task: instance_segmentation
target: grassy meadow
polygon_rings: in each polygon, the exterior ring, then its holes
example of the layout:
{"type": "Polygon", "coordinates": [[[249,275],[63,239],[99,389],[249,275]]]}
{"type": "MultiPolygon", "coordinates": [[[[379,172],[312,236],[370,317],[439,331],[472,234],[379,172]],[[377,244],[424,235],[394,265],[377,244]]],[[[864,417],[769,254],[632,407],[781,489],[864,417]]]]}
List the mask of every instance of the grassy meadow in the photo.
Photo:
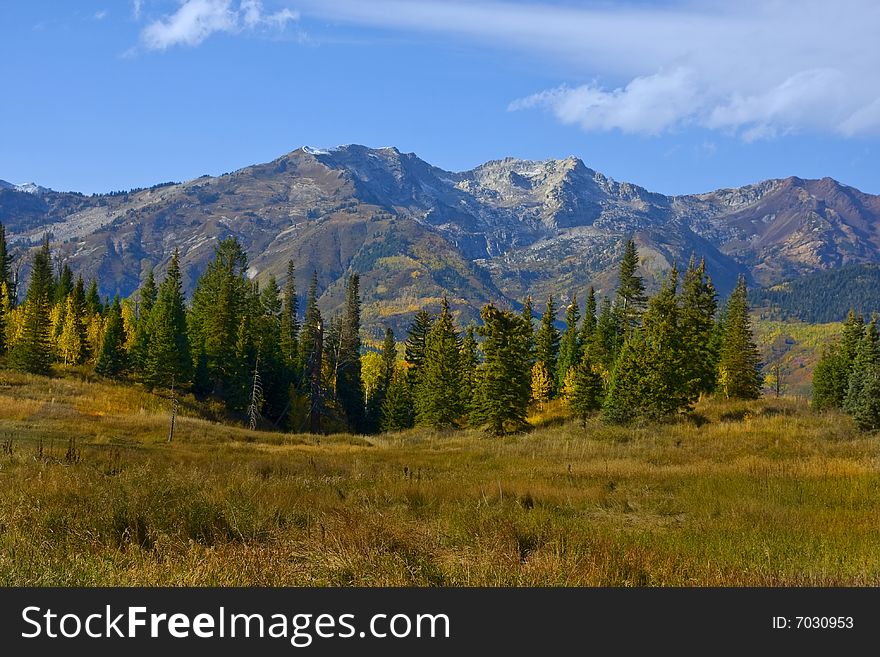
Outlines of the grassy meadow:
{"type": "Polygon", "coordinates": [[[670,424],[619,428],[569,422],[557,406],[533,417],[534,431],[497,440],[472,430],[446,434],[420,430],[374,437],[297,435],[251,431],[217,423],[217,410],[184,401],[172,444],[168,442],[168,401],[133,386],[109,385],[72,373],[56,380],[3,371],[0,381],[0,585],[357,585],[426,586],[613,585],[617,586],[798,585],[880,585],[880,467],[877,436],[858,433],[844,415],[813,416],[802,400],[768,399],[751,403],[702,402],[694,418],[670,424]]]}

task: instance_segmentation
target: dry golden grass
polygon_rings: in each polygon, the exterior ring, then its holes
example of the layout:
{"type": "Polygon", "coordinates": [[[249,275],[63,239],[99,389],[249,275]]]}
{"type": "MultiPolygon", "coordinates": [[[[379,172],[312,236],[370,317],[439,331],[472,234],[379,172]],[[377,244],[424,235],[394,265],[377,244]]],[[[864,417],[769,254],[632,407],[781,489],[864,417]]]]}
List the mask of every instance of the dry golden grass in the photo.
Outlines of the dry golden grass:
{"type": "Polygon", "coordinates": [[[0,381],[0,440],[9,445],[0,455],[0,582],[7,585],[620,585],[880,585],[880,478],[877,437],[858,433],[844,415],[813,416],[801,402],[783,399],[748,403],[705,402],[690,421],[623,428],[567,422],[559,406],[546,407],[529,433],[495,440],[473,431],[442,433],[420,430],[374,437],[292,435],[244,430],[192,416],[205,411],[190,400],[171,444],[167,444],[167,402],[136,387],[109,385],[72,376],[57,381],[4,373],[0,381]]]}

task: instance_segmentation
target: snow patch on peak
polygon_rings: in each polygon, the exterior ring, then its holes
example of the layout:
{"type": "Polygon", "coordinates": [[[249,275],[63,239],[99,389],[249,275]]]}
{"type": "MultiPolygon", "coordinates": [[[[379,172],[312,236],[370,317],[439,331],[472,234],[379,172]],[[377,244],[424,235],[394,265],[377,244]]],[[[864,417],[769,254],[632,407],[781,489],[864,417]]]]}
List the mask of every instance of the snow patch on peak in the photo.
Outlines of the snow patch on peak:
{"type": "Polygon", "coordinates": [[[302,151],[307,154],[314,155],[326,155],[331,152],[328,150],[316,148],[305,145],[302,147],[302,151]]]}

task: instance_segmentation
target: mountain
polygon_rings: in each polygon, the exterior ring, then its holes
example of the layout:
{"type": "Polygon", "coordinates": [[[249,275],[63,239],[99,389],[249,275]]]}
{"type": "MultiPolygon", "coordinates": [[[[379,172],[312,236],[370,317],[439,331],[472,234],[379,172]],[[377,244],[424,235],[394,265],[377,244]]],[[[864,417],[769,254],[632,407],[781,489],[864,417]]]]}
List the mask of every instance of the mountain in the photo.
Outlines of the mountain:
{"type": "Polygon", "coordinates": [[[634,236],[642,256],[642,271],[651,286],[675,263],[683,267],[692,252],[704,256],[715,284],[725,293],[742,273],[755,285],[771,285],[792,277],[852,264],[880,261],[880,199],[831,180],[782,179],[697,195],[666,196],[608,178],[575,158],[537,162],[510,158],[488,162],[470,171],[449,173],[398,149],[351,145],[329,150],[302,147],[275,160],[218,176],[113,194],[88,196],[43,190],[36,194],[0,185],[0,215],[11,240],[21,247],[37,243],[48,231],[59,254],[87,277],[97,276],[105,294],[132,294],[151,265],[161,273],[175,247],[180,249],[186,286],[189,291],[209,260],[218,240],[234,234],[249,252],[252,277],[283,276],[288,258],[296,262],[301,292],[312,270],[318,271],[322,307],[331,313],[343,303],[345,279],[350,272],[361,273],[365,325],[376,331],[384,323],[402,331],[416,308],[437,305],[444,293],[466,321],[488,300],[515,305],[529,292],[540,302],[550,292],[565,302],[575,293],[582,298],[591,283],[603,294],[613,290],[616,268],[625,237],[634,236]]]}

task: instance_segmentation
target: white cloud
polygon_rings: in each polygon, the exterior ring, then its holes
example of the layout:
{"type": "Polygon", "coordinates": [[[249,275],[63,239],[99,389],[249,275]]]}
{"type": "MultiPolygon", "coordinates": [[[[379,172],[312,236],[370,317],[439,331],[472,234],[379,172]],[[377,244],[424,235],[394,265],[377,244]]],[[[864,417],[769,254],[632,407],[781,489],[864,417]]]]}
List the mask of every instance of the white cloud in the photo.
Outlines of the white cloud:
{"type": "Polygon", "coordinates": [[[141,41],[148,49],[163,50],[176,45],[196,46],[216,32],[235,33],[264,27],[282,30],[288,22],[298,20],[298,13],[286,9],[270,14],[265,13],[262,3],[258,0],[241,0],[236,9],[232,0],[183,0],[180,7],[175,13],[150,23],[141,32],[141,41]]]}
{"type": "Polygon", "coordinates": [[[802,0],[796,4],[779,0],[741,0],[737,2],[674,0],[663,5],[590,3],[565,5],[449,0],[298,0],[305,12],[333,20],[389,29],[430,32],[470,40],[486,46],[516,50],[539,56],[553,64],[552,76],[561,70],[590,82],[565,85],[528,95],[509,104],[511,111],[542,107],[561,121],[591,131],[619,130],[629,133],[656,134],[692,124],[754,140],[800,131],[856,136],[880,134],[880,77],[874,72],[880,59],[880,4],[874,0],[802,0]]]}
{"type": "Polygon", "coordinates": [[[133,0],[132,6],[132,10],[133,16],[135,20],[140,20],[143,6],[143,0],[133,0]]]}
{"type": "Polygon", "coordinates": [[[108,14],[107,10],[98,10],[93,16],[94,20],[100,21],[101,20],[105,18],[108,14]]]}

